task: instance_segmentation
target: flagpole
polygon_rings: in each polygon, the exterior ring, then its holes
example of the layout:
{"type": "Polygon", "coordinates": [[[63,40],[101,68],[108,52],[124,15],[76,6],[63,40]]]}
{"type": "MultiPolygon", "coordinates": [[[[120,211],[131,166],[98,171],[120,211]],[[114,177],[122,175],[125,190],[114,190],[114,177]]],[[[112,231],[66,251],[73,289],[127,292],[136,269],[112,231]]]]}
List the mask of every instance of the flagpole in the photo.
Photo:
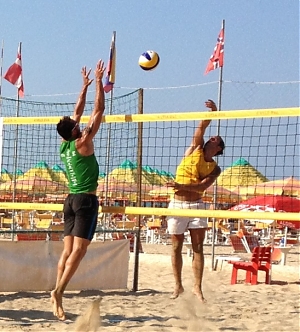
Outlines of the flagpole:
{"type": "MultiPolygon", "coordinates": [[[[12,202],[14,203],[16,200],[16,181],[17,171],[16,173],[17,168],[18,152],[18,123],[16,126],[15,133],[14,148],[13,177],[13,191],[12,202]]],[[[16,218],[16,214],[14,209],[12,212],[13,221],[12,226],[12,232],[13,230],[12,236],[12,240],[14,240],[15,224],[16,218]]],[[[19,117],[19,89],[17,86],[17,90],[16,109],[16,117],[19,117]]],[[[21,48],[22,44],[20,41],[18,50],[21,56],[21,48]]]]}
{"type": "Polygon", "coordinates": [[[2,86],[3,68],[4,50],[4,40],[2,40],[1,54],[0,65],[0,150],[1,148],[0,155],[0,172],[2,169],[2,164],[3,150],[2,152],[3,146],[3,119],[1,119],[2,109],[2,86]]]}
{"type": "MultiPolygon", "coordinates": [[[[223,66],[224,65],[220,66],[219,75],[219,79],[218,98],[218,110],[219,112],[222,108],[222,93],[223,73],[223,66]]],[[[212,270],[214,270],[215,245],[216,227],[216,219],[214,218],[213,217],[212,230],[212,270]]],[[[217,205],[217,193],[218,183],[216,178],[214,189],[213,202],[214,209],[216,209],[217,205]]],[[[224,43],[225,35],[225,21],[223,18],[222,23],[221,31],[222,29],[223,31],[223,41],[224,43]]],[[[220,136],[220,119],[218,119],[217,124],[217,136],[220,136]]],[[[224,51],[224,44],[223,46],[223,53],[224,51]]],[[[217,163],[218,161],[218,155],[217,158],[217,163]]]]}
{"type": "MultiPolygon", "coordinates": [[[[108,206],[109,206],[108,192],[108,184],[109,180],[108,176],[109,172],[109,166],[110,166],[109,162],[110,158],[111,138],[111,125],[109,122],[108,127],[107,137],[106,154],[105,173],[106,175],[105,180],[106,178],[105,185],[105,205],[108,206]]],[[[113,87],[110,92],[110,98],[109,115],[113,114],[112,113],[113,107],[113,89],[114,91],[113,87]]],[[[115,51],[116,35],[116,31],[113,31],[113,38],[112,36],[114,43],[114,53],[115,51]]],[[[105,217],[105,223],[108,216],[108,214],[106,214],[105,217]]],[[[116,54],[113,54],[113,56],[116,56],[116,54]]]]}
{"type": "Polygon", "coordinates": [[[2,40],[1,52],[0,67],[0,115],[1,117],[2,109],[2,84],[3,68],[4,51],[4,40],[2,40]]]}

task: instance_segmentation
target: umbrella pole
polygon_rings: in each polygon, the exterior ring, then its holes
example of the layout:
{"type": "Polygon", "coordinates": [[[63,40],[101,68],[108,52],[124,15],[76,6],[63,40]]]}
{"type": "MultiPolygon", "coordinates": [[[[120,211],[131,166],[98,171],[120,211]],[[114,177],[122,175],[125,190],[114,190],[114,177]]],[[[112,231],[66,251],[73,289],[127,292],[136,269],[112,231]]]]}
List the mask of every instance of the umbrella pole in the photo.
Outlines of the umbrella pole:
{"type": "Polygon", "coordinates": [[[286,225],[284,235],[284,247],[288,246],[287,245],[287,238],[288,228],[286,225]]]}

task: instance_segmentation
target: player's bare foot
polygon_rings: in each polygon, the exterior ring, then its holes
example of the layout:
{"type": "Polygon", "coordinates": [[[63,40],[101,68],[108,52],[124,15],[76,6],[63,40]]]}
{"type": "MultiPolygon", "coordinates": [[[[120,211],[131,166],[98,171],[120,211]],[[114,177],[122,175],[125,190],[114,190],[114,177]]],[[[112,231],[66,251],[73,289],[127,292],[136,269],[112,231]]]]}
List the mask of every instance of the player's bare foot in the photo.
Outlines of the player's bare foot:
{"type": "Polygon", "coordinates": [[[63,321],[66,319],[64,311],[62,305],[62,294],[57,293],[54,289],[52,292],[51,290],[51,301],[53,308],[53,313],[59,320],[63,321]]]}
{"type": "Polygon", "coordinates": [[[193,292],[194,295],[196,295],[200,302],[206,303],[207,302],[203,295],[202,291],[197,287],[194,287],[193,292]]]}
{"type": "Polygon", "coordinates": [[[181,286],[179,287],[175,287],[175,289],[173,293],[170,297],[170,299],[175,299],[179,297],[179,295],[183,293],[184,292],[184,288],[181,286]]]}

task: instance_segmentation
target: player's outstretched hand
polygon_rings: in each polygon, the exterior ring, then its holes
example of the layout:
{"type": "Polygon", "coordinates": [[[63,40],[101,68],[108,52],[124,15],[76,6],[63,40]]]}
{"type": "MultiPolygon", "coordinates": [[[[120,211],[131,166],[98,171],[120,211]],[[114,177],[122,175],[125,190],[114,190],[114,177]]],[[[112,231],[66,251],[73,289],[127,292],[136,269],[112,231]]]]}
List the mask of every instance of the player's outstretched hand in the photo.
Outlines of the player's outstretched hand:
{"type": "Polygon", "coordinates": [[[104,62],[100,59],[97,63],[95,71],[95,76],[96,80],[102,80],[102,78],[106,68],[104,66],[104,62]]]}
{"type": "Polygon", "coordinates": [[[89,86],[93,81],[93,79],[91,79],[90,80],[89,75],[91,71],[91,69],[88,70],[88,72],[85,65],[83,68],[82,66],[81,72],[83,79],[83,84],[87,86],[89,86]]]}
{"type": "Polygon", "coordinates": [[[205,105],[206,107],[211,109],[211,111],[217,111],[217,109],[216,105],[214,101],[210,99],[208,99],[205,103],[205,105]]]}

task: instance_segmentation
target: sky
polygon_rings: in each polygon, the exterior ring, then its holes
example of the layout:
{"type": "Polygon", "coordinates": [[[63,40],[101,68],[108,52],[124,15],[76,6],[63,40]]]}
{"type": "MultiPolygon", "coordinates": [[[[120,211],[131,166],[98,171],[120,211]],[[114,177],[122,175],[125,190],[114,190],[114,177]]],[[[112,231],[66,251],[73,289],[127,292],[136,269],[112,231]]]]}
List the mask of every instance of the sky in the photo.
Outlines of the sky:
{"type": "MultiPolygon", "coordinates": [[[[82,66],[94,68],[98,59],[108,60],[112,32],[116,31],[117,62],[114,95],[122,95],[139,88],[143,88],[145,96],[144,113],[152,113],[194,111],[204,110],[204,101],[208,98],[218,100],[218,90],[219,70],[215,70],[204,76],[204,71],[215,46],[222,22],[225,19],[225,38],[223,80],[231,83],[224,83],[222,102],[222,108],[226,110],[299,106],[299,0],[223,0],[196,0],[182,1],[166,0],[136,1],[109,0],[47,1],[36,0],[24,1],[0,0],[1,9],[0,30],[0,40],[4,41],[3,72],[15,61],[18,43],[22,41],[22,53],[25,100],[32,100],[56,102],[75,102],[82,83],[80,71],[82,66]],[[156,69],[150,72],[144,71],[138,66],[138,58],[145,50],[154,50],[160,55],[160,63],[156,69]],[[263,82],[273,82],[264,86],[263,82]]],[[[6,81],[2,81],[2,96],[15,98],[15,88],[6,81]]],[[[93,86],[87,97],[93,99],[93,86]]]]}
{"type": "MultiPolygon", "coordinates": [[[[299,81],[299,0],[278,1],[270,0],[229,0],[223,1],[191,0],[187,1],[155,0],[145,2],[130,0],[99,1],[95,0],[65,1],[55,0],[49,1],[33,0],[27,1],[1,0],[0,40],[4,40],[4,52],[3,71],[7,69],[15,59],[18,43],[22,42],[23,71],[26,99],[38,99],[30,96],[53,96],[52,100],[56,100],[58,94],[62,94],[75,101],[81,86],[80,70],[83,65],[94,68],[98,59],[102,59],[107,63],[112,31],[116,31],[117,58],[116,87],[143,88],[160,88],[184,86],[213,82],[219,80],[219,71],[215,70],[204,76],[204,70],[215,45],[223,18],[225,22],[225,54],[223,74],[223,80],[255,82],[299,81]],[[138,67],[139,55],[148,49],[158,51],[161,61],[158,67],[152,72],[145,72],[138,67]]],[[[5,81],[2,85],[2,96],[15,96],[15,88],[5,81]]],[[[299,106],[299,96],[290,96],[286,106],[299,106]]],[[[163,105],[169,105],[167,111],[172,111],[172,104],[176,102],[169,100],[163,105]]],[[[218,87],[213,86],[214,94],[216,99],[218,87]]],[[[227,107],[234,107],[234,103],[228,103],[227,107]]],[[[203,101],[197,101],[202,108],[203,101]]],[[[149,107],[148,112],[155,112],[149,107]]],[[[121,93],[127,93],[125,88],[121,93]]]]}

